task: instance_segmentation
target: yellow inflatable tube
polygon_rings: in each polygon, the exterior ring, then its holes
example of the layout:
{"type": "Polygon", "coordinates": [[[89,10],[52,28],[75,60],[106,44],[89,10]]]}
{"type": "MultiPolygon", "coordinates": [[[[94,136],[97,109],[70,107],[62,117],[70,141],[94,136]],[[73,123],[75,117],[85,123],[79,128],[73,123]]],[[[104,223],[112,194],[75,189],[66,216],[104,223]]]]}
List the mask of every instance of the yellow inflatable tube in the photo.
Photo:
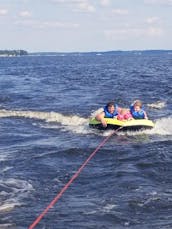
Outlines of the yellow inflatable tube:
{"type": "Polygon", "coordinates": [[[137,119],[127,120],[121,121],[115,118],[105,118],[105,119],[107,123],[107,127],[103,127],[100,121],[98,121],[94,118],[92,118],[91,120],[90,118],[89,125],[90,127],[98,129],[119,129],[117,128],[122,127],[121,130],[125,131],[132,130],[130,131],[146,129],[150,129],[154,127],[154,125],[153,121],[145,119],[137,119]]]}

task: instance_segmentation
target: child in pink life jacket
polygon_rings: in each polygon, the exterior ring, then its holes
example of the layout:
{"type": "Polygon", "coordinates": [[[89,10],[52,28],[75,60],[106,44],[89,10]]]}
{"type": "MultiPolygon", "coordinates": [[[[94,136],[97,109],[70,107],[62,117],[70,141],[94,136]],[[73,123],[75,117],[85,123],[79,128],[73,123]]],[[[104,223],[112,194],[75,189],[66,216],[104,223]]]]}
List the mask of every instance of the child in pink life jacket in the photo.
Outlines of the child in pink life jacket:
{"type": "Polygon", "coordinates": [[[122,108],[118,115],[117,114],[117,119],[122,121],[126,120],[130,120],[134,118],[132,116],[129,109],[122,108]]]}

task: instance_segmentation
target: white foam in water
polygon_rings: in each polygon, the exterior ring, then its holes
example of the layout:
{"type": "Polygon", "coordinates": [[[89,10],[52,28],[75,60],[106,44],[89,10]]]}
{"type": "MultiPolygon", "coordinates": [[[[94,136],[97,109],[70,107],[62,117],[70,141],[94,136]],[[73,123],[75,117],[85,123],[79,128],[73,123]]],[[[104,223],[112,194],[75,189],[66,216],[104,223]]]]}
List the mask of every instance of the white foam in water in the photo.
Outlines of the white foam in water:
{"type": "Polygon", "coordinates": [[[167,104],[163,101],[158,101],[156,102],[151,104],[147,104],[147,106],[153,108],[157,109],[161,109],[165,107],[166,105],[167,104]]]}
{"type": "MultiPolygon", "coordinates": [[[[127,134],[128,135],[132,136],[145,134],[150,135],[155,135],[168,136],[172,136],[172,117],[168,117],[166,118],[162,118],[154,121],[155,123],[155,124],[154,128],[145,130],[137,131],[128,131],[127,134]]],[[[123,132],[124,133],[119,133],[122,135],[126,134],[123,132]]]]}
{"type": "Polygon", "coordinates": [[[14,207],[19,206],[21,205],[18,203],[9,203],[7,202],[5,203],[4,204],[0,206],[0,212],[7,212],[11,211],[14,207]]]}
{"type": "Polygon", "coordinates": [[[16,227],[12,224],[0,224],[0,229],[11,229],[16,227]]]}
{"type": "Polygon", "coordinates": [[[0,212],[5,212],[10,211],[17,206],[21,206],[22,204],[23,198],[27,197],[31,190],[32,192],[33,190],[33,189],[32,185],[27,182],[27,181],[10,178],[11,179],[1,180],[0,181],[1,188],[0,197],[0,201],[5,196],[6,201],[1,201],[0,210],[0,212]]]}
{"type": "Polygon", "coordinates": [[[113,204],[108,204],[102,208],[103,211],[108,213],[113,209],[117,207],[117,205],[113,204]]]}
{"type": "Polygon", "coordinates": [[[13,168],[14,167],[6,166],[5,168],[1,169],[2,174],[3,172],[7,172],[9,170],[13,168]]]}
{"type": "Polygon", "coordinates": [[[91,113],[91,118],[95,117],[97,114],[101,113],[104,109],[103,108],[99,108],[99,109],[91,113]]]}
{"type": "Polygon", "coordinates": [[[155,121],[155,126],[151,131],[152,134],[167,135],[172,135],[172,117],[164,117],[166,118],[162,118],[155,121]]]}
{"type": "MultiPolygon", "coordinates": [[[[21,117],[35,119],[44,120],[49,123],[55,122],[58,123],[63,126],[64,130],[69,130],[78,133],[88,133],[88,127],[87,129],[88,123],[88,119],[80,117],[76,115],[70,116],[65,116],[59,113],[55,112],[48,112],[30,111],[18,111],[4,110],[0,110],[0,117],[21,117]]],[[[50,128],[51,128],[51,126],[47,126],[50,128]]],[[[57,127],[59,127],[58,125],[57,127]]]]}
{"type": "MultiPolygon", "coordinates": [[[[4,110],[0,110],[0,117],[20,117],[36,119],[43,120],[48,123],[52,123],[49,125],[45,125],[42,127],[55,128],[64,127],[60,130],[75,132],[74,133],[84,134],[93,133],[93,129],[89,128],[89,119],[87,118],[83,118],[76,115],[66,116],[57,112],[48,112],[28,111],[16,111],[4,110]],[[59,125],[54,125],[54,123],[56,123],[59,125]]],[[[172,117],[165,117],[155,121],[155,125],[154,129],[135,132],[130,132],[129,135],[137,135],[145,133],[148,134],[170,135],[172,135],[172,117]]],[[[93,117],[96,114],[102,110],[102,108],[101,108],[90,115],[93,117]]],[[[102,135],[106,136],[111,133],[109,131],[105,131],[102,135]]],[[[162,106],[162,104],[160,105],[158,106],[162,106]]]]}
{"type": "Polygon", "coordinates": [[[8,156],[4,154],[0,154],[0,161],[5,161],[7,157],[8,156]]]}

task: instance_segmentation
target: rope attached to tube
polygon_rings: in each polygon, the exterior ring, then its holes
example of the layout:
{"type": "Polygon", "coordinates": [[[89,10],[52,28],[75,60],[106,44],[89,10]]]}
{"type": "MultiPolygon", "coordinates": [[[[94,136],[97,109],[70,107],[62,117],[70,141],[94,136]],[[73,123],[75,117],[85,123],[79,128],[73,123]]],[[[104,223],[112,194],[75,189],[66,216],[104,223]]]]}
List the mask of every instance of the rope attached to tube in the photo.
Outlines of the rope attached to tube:
{"type": "Polygon", "coordinates": [[[114,131],[107,136],[97,147],[85,161],[77,171],[61,190],[56,196],[45,209],[36,219],[29,227],[28,229],[34,229],[35,227],[41,220],[46,214],[50,208],[52,208],[59,199],[72,183],[79,175],[84,168],[87,164],[97,152],[100,148],[104,146],[105,144],[109,139],[112,135],[116,134],[119,130],[123,128],[124,127],[120,127],[114,131]]]}

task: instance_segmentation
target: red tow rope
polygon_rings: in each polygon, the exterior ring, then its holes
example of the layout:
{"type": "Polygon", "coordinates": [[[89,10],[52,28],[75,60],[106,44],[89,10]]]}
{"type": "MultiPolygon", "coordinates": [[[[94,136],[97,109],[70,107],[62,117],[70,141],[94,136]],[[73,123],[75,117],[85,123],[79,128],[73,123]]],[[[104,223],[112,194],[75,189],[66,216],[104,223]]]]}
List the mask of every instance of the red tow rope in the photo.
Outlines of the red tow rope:
{"type": "Polygon", "coordinates": [[[105,138],[97,147],[91,154],[78,170],[72,177],[68,182],[61,190],[56,196],[50,203],[46,208],[36,219],[29,227],[28,229],[34,229],[35,227],[41,220],[46,214],[50,208],[52,208],[59,199],[72,183],[79,175],[84,168],[87,164],[92,158],[100,148],[104,146],[104,145],[112,135],[116,134],[118,130],[122,129],[124,127],[120,127],[114,131],[105,138]]]}

